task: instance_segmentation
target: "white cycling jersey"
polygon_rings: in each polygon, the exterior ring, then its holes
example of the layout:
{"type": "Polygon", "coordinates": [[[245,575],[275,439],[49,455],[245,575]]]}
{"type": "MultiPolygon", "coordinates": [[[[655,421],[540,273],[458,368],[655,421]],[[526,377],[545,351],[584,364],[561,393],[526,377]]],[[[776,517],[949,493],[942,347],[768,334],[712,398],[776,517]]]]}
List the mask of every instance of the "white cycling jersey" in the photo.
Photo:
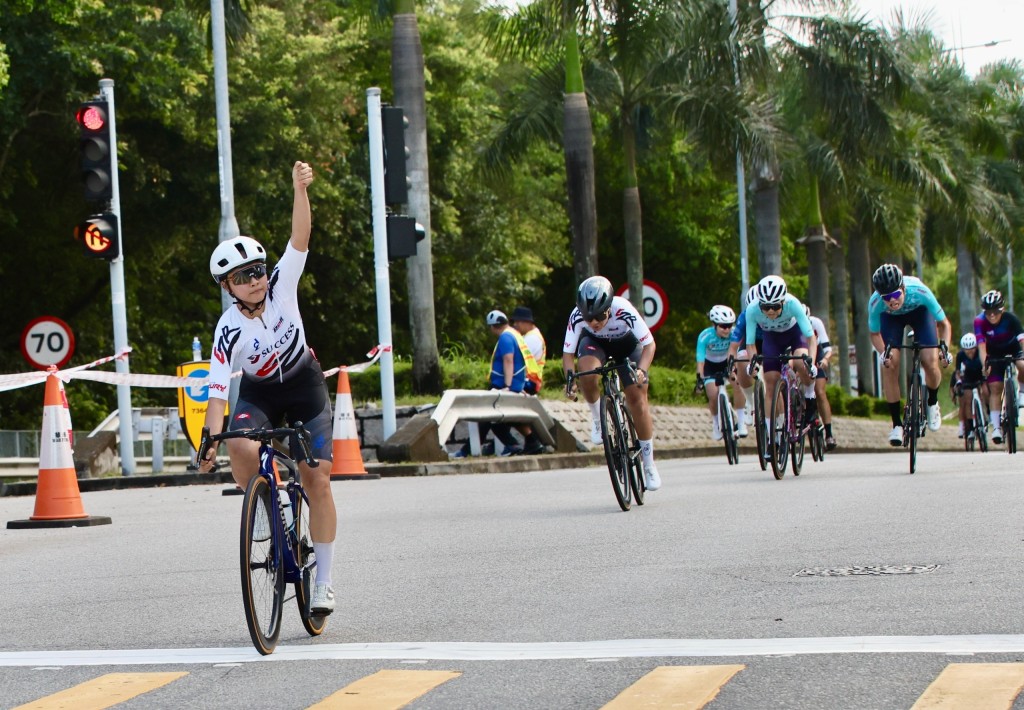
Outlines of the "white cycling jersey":
{"type": "Polygon", "coordinates": [[[562,352],[575,354],[580,338],[585,331],[598,340],[612,341],[621,339],[632,333],[643,347],[653,341],[653,336],[645,321],[633,305],[625,298],[614,296],[611,303],[609,321],[598,331],[594,331],[583,318],[578,308],[574,308],[570,315],[562,352]]]}
{"type": "Polygon", "coordinates": [[[284,254],[269,277],[265,308],[261,315],[251,319],[246,317],[233,305],[222,314],[214,333],[209,382],[209,397],[228,400],[228,386],[233,362],[240,366],[246,378],[256,381],[284,382],[294,373],[298,373],[314,358],[307,344],[297,302],[297,287],[309,252],[296,251],[289,242],[284,254]]]}

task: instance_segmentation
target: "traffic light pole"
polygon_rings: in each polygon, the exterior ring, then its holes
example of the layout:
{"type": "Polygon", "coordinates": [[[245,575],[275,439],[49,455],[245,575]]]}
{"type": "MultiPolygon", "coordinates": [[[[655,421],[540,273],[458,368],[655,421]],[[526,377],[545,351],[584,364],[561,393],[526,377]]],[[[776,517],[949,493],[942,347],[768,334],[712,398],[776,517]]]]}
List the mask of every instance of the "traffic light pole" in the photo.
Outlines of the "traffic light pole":
{"type": "MultiPolygon", "coordinates": [[[[123,353],[128,347],[126,308],[126,293],[124,276],[123,223],[120,212],[114,93],[114,80],[107,78],[99,80],[100,94],[109,104],[109,127],[111,158],[111,191],[110,212],[116,216],[118,221],[117,238],[119,242],[118,256],[110,262],[111,291],[115,353],[123,353]]],[[[132,429],[132,413],[131,390],[129,385],[117,385],[117,393],[119,420],[119,437],[122,474],[126,476],[134,475],[136,471],[134,455],[134,441],[132,429]]],[[[129,361],[126,355],[115,360],[116,372],[125,374],[129,373],[129,361]]]]}
{"type": "Polygon", "coordinates": [[[374,262],[379,343],[386,347],[380,358],[382,404],[383,414],[383,439],[388,439],[396,430],[396,414],[391,324],[391,310],[387,226],[384,187],[384,168],[380,89],[372,86],[367,91],[369,150],[372,222],[374,243],[374,262]]]}

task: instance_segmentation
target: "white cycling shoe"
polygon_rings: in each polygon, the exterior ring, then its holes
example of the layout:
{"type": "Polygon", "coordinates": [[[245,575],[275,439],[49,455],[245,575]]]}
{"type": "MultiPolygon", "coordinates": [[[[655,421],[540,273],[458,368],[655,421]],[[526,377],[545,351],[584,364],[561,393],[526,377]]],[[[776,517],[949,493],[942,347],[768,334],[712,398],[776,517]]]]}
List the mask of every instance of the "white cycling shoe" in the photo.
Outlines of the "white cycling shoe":
{"type": "Polygon", "coordinates": [[[645,479],[645,487],[647,491],[653,491],[658,490],[661,486],[661,480],[656,466],[653,460],[649,462],[644,462],[643,466],[645,479]]]}
{"type": "Polygon", "coordinates": [[[603,442],[602,428],[600,422],[596,421],[592,421],[592,425],[590,437],[592,444],[597,445],[601,445],[603,442]]]}
{"type": "Polygon", "coordinates": [[[928,429],[932,431],[938,431],[941,426],[941,411],[938,402],[935,405],[926,405],[926,416],[928,429]]]}
{"type": "Polygon", "coordinates": [[[888,438],[890,445],[894,447],[902,446],[904,433],[902,426],[897,425],[893,427],[888,438]]]}
{"type": "Polygon", "coordinates": [[[320,614],[329,614],[333,612],[335,608],[335,595],[332,587],[325,583],[316,583],[314,588],[310,606],[312,612],[320,614]]]}

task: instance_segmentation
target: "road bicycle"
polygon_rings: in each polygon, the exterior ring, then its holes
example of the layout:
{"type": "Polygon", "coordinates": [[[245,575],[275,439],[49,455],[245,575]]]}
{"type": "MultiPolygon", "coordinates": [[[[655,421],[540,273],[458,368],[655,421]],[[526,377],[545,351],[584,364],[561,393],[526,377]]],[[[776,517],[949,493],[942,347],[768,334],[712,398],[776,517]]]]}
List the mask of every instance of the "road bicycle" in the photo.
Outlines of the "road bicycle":
{"type": "Polygon", "coordinates": [[[815,415],[814,419],[810,422],[807,434],[807,444],[812,456],[812,460],[818,462],[823,462],[825,455],[825,427],[823,421],[821,421],[820,413],[815,415]]]}
{"type": "Polygon", "coordinates": [[[944,342],[937,345],[922,345],[915,339],[910,345],[886,345],[882,358],[885,363],[893,349],[911,350],[913,354],[910,366],[907,370],[907,399],[904,409],[902,422],[903,434],[902,446],[909,450],[909,468],[912,475],[916,471],[917,440],[925,436],[926,428],[925,399],[923,395],[924,379],[921,369],[921,351],[925,349],[941,349],[943,358],[948,354],[944,342]]]}
{"type": "Polygon", "coordinates": [[[782,365],[779,379],[775,385],[772,397],[771,422],[769,429],[769,440],[771,444],[771,462],[774,477],[778,480],[783,479],[788,461],[795,477],[800,475],[804,458],[806,437],[811,425],[805,422],[805,406],[802,383],[797,372],[789,363],[793,360],[802,360],[809,369],[812,360],[806,355],[792,355],[787,352],[775,358],[781,361],[782,365]]]}
{"type": "MultiPolygon", "coordinates": [[[[753,365],[748,368],[752,371],[753,383],[753,403],[754,407],[753,420],[758,462],[762,471],[766,471],[771,454],[770,443],[768,439],[766,411],[765,387],[760,370],[754,368],[763,361],[763,355],[756,355],[753,359],[753,365]]],[[[734,358],[733,363],[751,363],[751,358],[734,358]]]]}
{"type": "MultiPolygon", "coordinates": [[[[965,450],[969,452],[974,450],[976,446],[983,452],[988,452],[988,421],[987,408],[984,404],[980,395],[981,384],[969,388],[971,395],[970,413],[974,423],[971,429],[964,431],[964,442],[965,450]]],[[[959,406],[959,397],[963,396],[963,387],[958,383],[960,391],[954,402],[959,406]]]]}
{"type": "Polygon", "coordinates": [[[991,357],[987,358],[986,365],[1005,363],[1003,382],[1003,394],[1001,408],[1001,426],[1003,438],[1007,453],[1012,454],[1017,452],[1016,439],[1016,430],[1018,423],[1019,390],[1015,362],[1024,356],[1020,353],[1012,355],[991,357]]]}
{"type": "MultiPolygon", "coordinates": [[[[717,417],[728,462],[731,466],[738,463],[739,438],[738,427],[738,415],[728,395],[729,373],[731,374],[734,360],[730,359],[725,372],[714,375],[715,382],[718,387],[717,404],[717,417]]],[[[704,387],[703,379],[699,379],[698,385],[707,398],[707,393],[704,387]]]]}
{"type": "Polygon", "coordinates": [[[636,366],[628,359],[623,363],[610,359],[601,367],[587,371],[567,374],[566,389],[571,392],[574,380],[587,375],[600,375],[602,391],[600,411],[603,447],[615,497],[621,509],[627,512],[631,507],[631,501],[635,499],[637,505],[643,505],[646,490],[642,466],[641,452],[632,417],[627,407],[618,369],[625,365],[636,378],[636,366]]]}
{"type": "Polygon", "coordinates": [[[310,636],[320,635],[325,627],[328,616],[312,613],[310,606],[316,563],[309,531],[308,497],[302,487],[299,470],[294,460],[273,446],[274,439],[288,440],[292,436],[298,440],[305,462],[313,468],[319,465],[313,458],[308,433],[300,421],[293,427],[230,431],[212,436],[204,426],[199,452],[204,452],[221,441],[238,437],[259,442],[259,472],[248,483],[243,498],[240,537],[240,565],[243,602],[247,624],[253,645],[260,654],[267,655],[274,651],[280,634],[286,583],[293,583],[302,625],[310,636]],[[287,482],[279,483],[278,464],[288,472],[287,482]]]}

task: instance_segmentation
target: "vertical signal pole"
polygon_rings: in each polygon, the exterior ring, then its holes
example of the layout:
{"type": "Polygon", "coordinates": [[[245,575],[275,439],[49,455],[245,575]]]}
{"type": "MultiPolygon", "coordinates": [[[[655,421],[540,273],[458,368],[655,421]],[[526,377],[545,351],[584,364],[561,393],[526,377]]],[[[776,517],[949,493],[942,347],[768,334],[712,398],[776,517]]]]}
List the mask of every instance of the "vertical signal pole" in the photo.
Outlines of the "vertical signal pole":
{"type": "MultiPolygon", "coordinates": [[[[111,159],[111,193],[110,212],[116,216],[119,226],[116,237],[119,241],[117,257],[110,262],[114,344],[116,353],[122,352],[128,348],[126,309],[126,293],[124,275],[123,225],[120,209],[114,91],[114,80],[107,78],[99,80],[100,94],[109,106],[109,128],[111,159]]],[[[122,471],[122,475],[129,476],[135,473],[134,445],[132,429],[132,407],[130,385],[118,384],[117,391],[119,422],[119,443],[122,471]]],[[[114,361],[117,373],[129,373],[129,361],[127,355],[114,361]]]]}
{"type": "Polygon", "coordinates": [[[391,313],[387,225],[384,188],[384,165],[380,89],[372,86],[367,91],[369,150],[372,221],[374,242],[374,262],[379,343],[386,348],[380,358],[381,383],[383,418],[383,439],[388,439],[396,430],[396,415],[391,325],[391,313]]]}

